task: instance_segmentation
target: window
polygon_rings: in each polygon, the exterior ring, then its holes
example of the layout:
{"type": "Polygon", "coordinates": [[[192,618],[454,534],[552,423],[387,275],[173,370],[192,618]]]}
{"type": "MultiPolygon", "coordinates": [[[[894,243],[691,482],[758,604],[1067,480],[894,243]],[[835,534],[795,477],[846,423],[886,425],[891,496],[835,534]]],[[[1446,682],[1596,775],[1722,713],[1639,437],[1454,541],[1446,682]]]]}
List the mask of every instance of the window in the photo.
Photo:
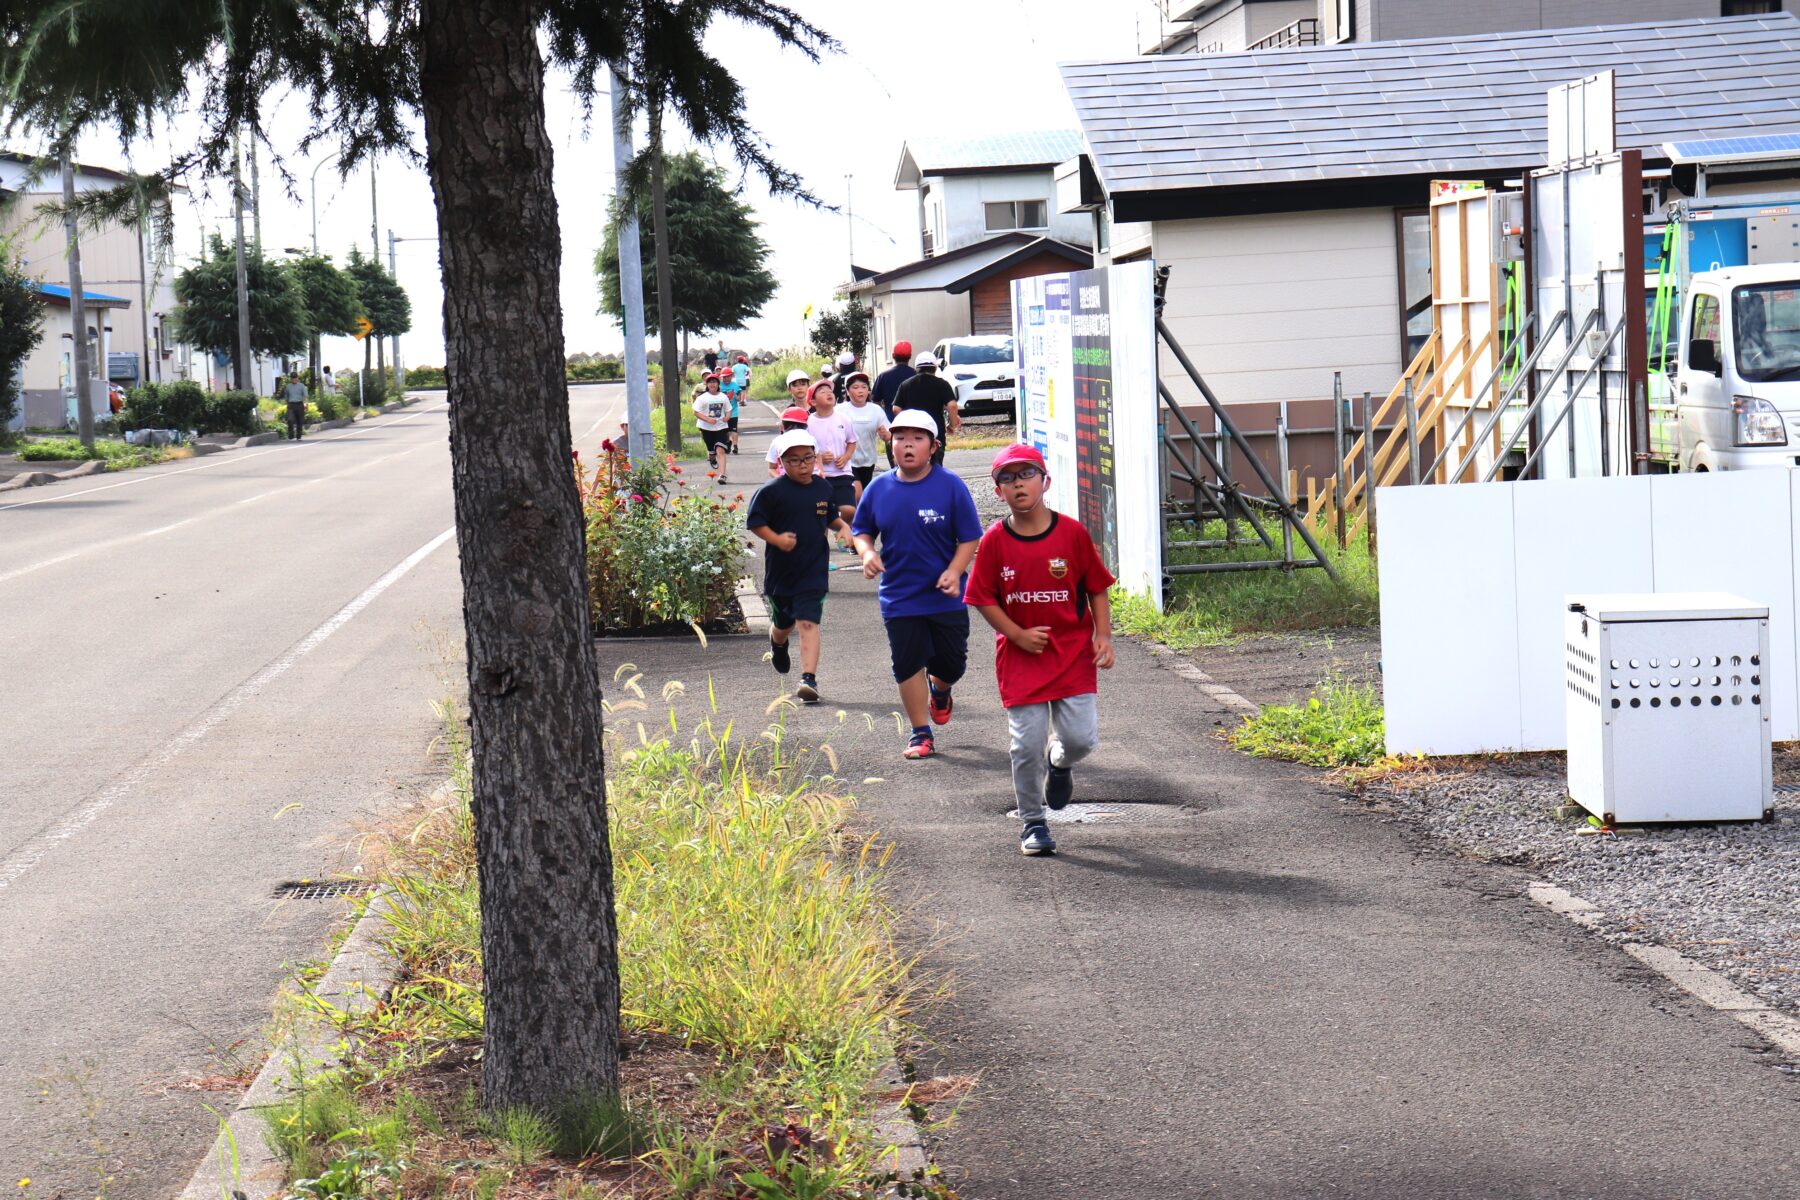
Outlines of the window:
{"type": "Polygon", "coordinates": [[[1781,11],[1780,0],[1722,0],[1722,16],[1729,17],[1753,15],[1774,14],[1781,11]]]}
{"type": "Polygon", "coordinates": [[[1043,228],[1047,226],[1046,216],[1047,204],[1045,200],[1027,200],[1021,201],[989,202],[984,205],[985,227],[988,232],[1043,228]]]}
{"type": "Polygon", "coordinates": [[[1402,290],[1401,295],[1404,363],[1410,365],[1429,339],[1433,324],[1430,234],[1429,212],[1421,210],[1404,210],[1397,213],[1402,290]]]}
{"type": "Polygon", "coordinates": [[[1697,294],[1694,301],[1688,357],[1686,361],[1692,362],[1692,347],[1695,342],[1706,341],[1713,345],[1716,359],[1720,329],[1720,306],[1717,297],[1705,294],[1697,294]]]}
{"type": "Polygon", "coordinates": [[[1735,350],[1740,373],[1746,380],[1762,382],[1800,378],[1800,290],[1793,282],[1737,287],[1732,293],[1735,350]]]}
{"type": "Polygon", "coordinates": [[[1329,44],[1354,40],[1354,23],[1353,0],[1326,0],[1324,11],[1326,23],[1324,33],[1324,41],[1329,44]]]}
{"type": "Polygon", "coordinates": [[[960,339],[945,343],[948,353],[948,365],[964,365],[987,364],[999,362],[1011,363],[1014,359],[1014,340],[1010,337],[995,337],[982,339],[960,339]]]}

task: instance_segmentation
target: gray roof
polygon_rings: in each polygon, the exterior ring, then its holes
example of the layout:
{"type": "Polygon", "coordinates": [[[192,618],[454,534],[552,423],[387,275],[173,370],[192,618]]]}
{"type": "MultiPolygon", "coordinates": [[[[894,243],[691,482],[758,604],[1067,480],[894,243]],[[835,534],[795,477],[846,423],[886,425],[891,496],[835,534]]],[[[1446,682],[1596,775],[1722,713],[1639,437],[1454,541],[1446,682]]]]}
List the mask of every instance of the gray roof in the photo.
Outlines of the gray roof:
{"type": "Polygon", "coordinates": [[[1015,132],[976,137],[933,137],[909,139],[903,148],[902,172],[909,157],[920,174],[931,174],[952,170],[964,171],[1061,163],[1082,153],[1081,133],[1071,129],[1015,132]]]}
{"type": "Polygon", "coordinates": [[[1116,205],[1122,195],[1243,186],[1287,186],[1411,176],[1482,175],[1540,165],[1545,154],[1546,89],[1609,68],[1617,72],[1618,145],[1660,159],[1663,142],[1726,132],[1800,132],[1800,18],[1784,15],[1527,31],[1231,54],[1160,56],[1061,65],[1062,73],[1100,178],[1116,205]]]}

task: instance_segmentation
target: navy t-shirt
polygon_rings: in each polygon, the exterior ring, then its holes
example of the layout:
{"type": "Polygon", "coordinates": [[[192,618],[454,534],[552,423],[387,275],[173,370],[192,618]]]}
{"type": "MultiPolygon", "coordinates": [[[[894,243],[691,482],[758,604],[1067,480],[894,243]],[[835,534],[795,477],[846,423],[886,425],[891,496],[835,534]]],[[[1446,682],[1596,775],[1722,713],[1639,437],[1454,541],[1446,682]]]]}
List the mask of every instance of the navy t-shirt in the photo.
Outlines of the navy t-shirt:
{"type": "Polygon", "coordinates": [[[763,593],[781,597],[827,592],[829,553],[826,530],[837,514],[833,485],[817,475],[805,486],[796,483],[783,474],[761,487],[751,500],[746,521],[747,529],[766,527],[776,534],[795,532],[797,540],[793,551],[783,551],[766,544],[763,593]]]}
{"type": "Polygon", "coordinates": [[[885,568],[879,583],[880,610],[884,618],[954,613],[964,610],[961,585],[953,596],[937,591],[936,583],[953,558],[960,543],[979,540],[984,531],[970,491],[961,478],[943,467],[934,467],[923,479],[907,483],[896,470],[879,476],[866,487],[852,523],[853,534],[880,536],[879,552],[885,568]]]}
{"type": "Polygon", "coordinates": [[[901,385],[917,372],[909,363],[897,363],[880,373],[872,385],[871,399],[892,416],[893,401],[901,385]]]}

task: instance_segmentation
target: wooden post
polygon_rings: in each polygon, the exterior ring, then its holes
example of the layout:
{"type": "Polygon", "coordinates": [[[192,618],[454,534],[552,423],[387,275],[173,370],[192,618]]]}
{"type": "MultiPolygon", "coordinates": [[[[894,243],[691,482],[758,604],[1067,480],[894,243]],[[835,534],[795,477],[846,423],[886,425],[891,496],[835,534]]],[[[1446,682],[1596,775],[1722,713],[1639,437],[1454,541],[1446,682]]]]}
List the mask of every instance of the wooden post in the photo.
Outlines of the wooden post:
{"type": "Polygon", "coordinates": [[[1369,392],[1365,391],[1363,399],[1363,416],[1364,432],[1363,438],[1365,510],[1369,551],[1372,556],[1375,552],[1377,539],[1376,484],[1373,439],[1370,435],[1370,421],[1372,398],[1369,392]]]}

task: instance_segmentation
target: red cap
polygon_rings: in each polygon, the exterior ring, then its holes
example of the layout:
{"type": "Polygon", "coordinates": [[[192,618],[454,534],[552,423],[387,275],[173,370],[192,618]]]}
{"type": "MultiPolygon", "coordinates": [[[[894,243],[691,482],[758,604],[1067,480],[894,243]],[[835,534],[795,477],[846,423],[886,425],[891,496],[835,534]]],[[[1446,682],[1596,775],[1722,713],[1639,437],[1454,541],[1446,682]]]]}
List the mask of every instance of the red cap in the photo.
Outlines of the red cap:
{"type": "Polygon", "coordinates": [[[806,408],[798,406],[791,406],[782,412],[780,419],[784,422],[792,422],[807,423],[810,419],[811,414],[806,408]]]}
{"type": "Polygon", "coordinates": [[[833,381],[829,379],[821,379],[813,384],[807,394],[808,403],[822,391],[829,392],[835,395],[835,390],[833,381]]]}
{"type": "Polygon", "coordinates": [[[893,348],[893,356],[897,359],[909,359],[912,355],[913,349],[910,341],[898,341],[893,348]]]}
{"type": "Polygon", "coordinates": [[[744,355],[740,354],[736,356],[735,361],[737,363],[747,364],[749,359],[744,355]]]}
{"type": "Polygon", "coordinates": [[[1047,474],[1046,464],[1041,454],[1035,447],[1021,443],[1015,443],[1002,448],[996,455],[990,469],[990,475],[996,474],[1005,467],[1016,464],[1027,464],[1035,466],[1047,474]]]}

